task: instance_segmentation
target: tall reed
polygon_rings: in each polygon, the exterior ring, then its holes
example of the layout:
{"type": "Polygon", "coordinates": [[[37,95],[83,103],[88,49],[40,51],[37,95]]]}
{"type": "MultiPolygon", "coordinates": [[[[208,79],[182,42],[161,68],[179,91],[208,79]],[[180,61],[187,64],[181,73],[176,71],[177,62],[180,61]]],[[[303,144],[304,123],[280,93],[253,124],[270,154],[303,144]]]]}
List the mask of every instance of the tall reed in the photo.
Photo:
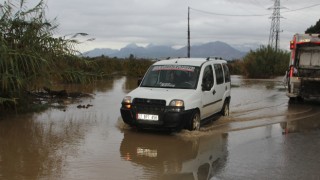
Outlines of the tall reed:
{"type": "Polygon", "coordinates": [[[20,2],[7,0],[0,4],[0,94],[0,104],[7,102],[12,102],[16,98],[23,98],[23,93],[27,90],[48,85],[54,81],[80,82],[87,82],[95,78],[95,74],[86,73],[81,69],[84,67],[92,66],[93,64],[77,56],[79,52],[75,49],[75,45],[79,43],[76,39],[77,36],[86,36],[86,33],[76,33],[72,36],[68,38],[64,37],[54,37],[54,32],[58,27],[56,19],[50,20],[46,19],[45,14],[46,5],[44,0],[40,0],[38,4],[31,8],[26,7],[26,1],[20,0],[20,2]]]}

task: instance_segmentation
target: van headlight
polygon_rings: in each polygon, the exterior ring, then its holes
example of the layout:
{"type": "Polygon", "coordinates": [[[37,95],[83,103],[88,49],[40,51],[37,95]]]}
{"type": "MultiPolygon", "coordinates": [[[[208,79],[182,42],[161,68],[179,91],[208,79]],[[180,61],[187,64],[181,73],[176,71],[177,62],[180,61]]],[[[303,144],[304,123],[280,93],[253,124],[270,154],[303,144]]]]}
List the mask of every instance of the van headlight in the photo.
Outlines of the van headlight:
{"type": "Polygon", "coordinates": [[[168,110],[171,111],[176,112],[180,112],[184,110],[184,102],[183,100],[179,100],[175,99],[173,100],[169,103],[169,105],[168,110]]]}
{"type": "Polygon", "coordinates": [[[122,101],[122,107],[127,109],[131,109],[132,103],[131,96],[125,96],[122,101]]]}

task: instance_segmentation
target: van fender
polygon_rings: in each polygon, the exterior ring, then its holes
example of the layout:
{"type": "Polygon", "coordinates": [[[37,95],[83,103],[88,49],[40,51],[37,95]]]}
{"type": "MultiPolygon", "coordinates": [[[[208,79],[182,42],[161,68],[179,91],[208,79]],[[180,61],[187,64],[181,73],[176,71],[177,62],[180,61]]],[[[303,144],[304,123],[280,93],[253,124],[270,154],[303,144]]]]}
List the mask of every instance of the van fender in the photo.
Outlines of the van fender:
{"type": "Polygon", "coordinates": [[[186,99],[185,98],[184,104],[185,102],[185,110],[193,110],[198,109],[198,110],[200,114],[200,118],[202,113],[201,110],[200,106],[201,108],[202,106],[201,97],[199,96],[200,97],[196,96],[192,96],[190,97],[186,99]]]}

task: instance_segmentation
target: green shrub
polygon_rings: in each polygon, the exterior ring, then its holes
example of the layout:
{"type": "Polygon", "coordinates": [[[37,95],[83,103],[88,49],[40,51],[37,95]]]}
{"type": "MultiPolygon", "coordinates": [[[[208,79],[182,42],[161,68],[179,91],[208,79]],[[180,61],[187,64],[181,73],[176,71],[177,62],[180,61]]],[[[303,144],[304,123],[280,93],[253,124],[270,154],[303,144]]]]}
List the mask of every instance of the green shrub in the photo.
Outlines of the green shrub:
{"type": "Polygon", "coordinates": [[[261,46],[260,48],[255,51],[251,51],[244,57],[243,62],[243,73],[246,77],[253,78],[270,78],[275,76],[284,75],[286,70],[287,70],[290,56],[290,53],[286,51],[281,50],[277,50],[277,51],[269,46],[265,47],[266,46],[261,46]]]}

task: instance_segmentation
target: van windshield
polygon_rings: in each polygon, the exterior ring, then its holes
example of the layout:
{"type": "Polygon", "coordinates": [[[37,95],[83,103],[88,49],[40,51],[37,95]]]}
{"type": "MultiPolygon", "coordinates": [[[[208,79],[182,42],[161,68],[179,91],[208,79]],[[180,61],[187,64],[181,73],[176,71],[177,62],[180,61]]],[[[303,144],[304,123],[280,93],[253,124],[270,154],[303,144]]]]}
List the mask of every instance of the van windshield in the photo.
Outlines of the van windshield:
{"type": "Polygon", "coordinates": [[[141,84],[141,87],[146,87],[165,88],[186,89],[195,89],[198,81],[199,71],[200,68],[195,66],[177,65],[155,65],[150,67],[143,80],[141,84]]]}

